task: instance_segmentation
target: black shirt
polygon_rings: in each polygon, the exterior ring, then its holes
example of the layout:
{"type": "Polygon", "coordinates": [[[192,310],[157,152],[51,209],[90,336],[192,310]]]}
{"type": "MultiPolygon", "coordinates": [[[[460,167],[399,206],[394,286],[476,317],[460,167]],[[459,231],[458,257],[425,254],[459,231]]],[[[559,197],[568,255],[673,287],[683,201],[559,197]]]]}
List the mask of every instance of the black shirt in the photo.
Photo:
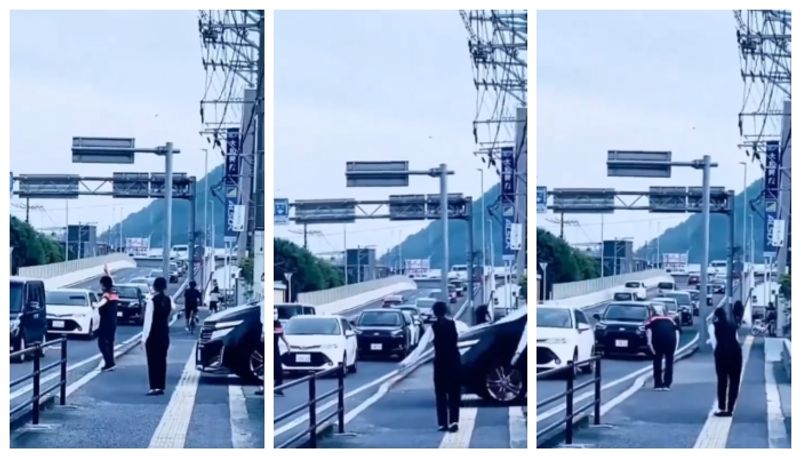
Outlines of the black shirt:
{"type": "Polygon", "coordinates": [[[113,288],[103,294],[102,298],[106,300],[106,304],[99,308],[100,321],[100,325],[106,327],[112,327],[116,326],[117,320],[117,311],[119,296],[116,288],[113,288]]]}
{"type": "Polygon", "coordinates": [[[283,328],[279,320],[274,320],[274,353],[278,355],[280,351],[279,348],[279,343],[280,339],[283,334],[283,328]]]}
{"type": "Polygon", "coordinates": [[[455,322],[449,319],[441,318],[431,324],[432,331],[434,332],[434,338],[433,343],[435,352],[434,357],[434,365],[451,366],[460,364],[460,355],[457,344],[458,338],[455,322]]]}
{"type": "Polygon", "coordinates": [[[148,336],[148,340],[156,339],[160,341],[166,341],[169,337],[169,322],[172,309],[171,302],[171,298],[162,293],[160,293],[153,296],[152,301],[153,305],[151,326],[148,336]]]}
{"type": "Polygon", "coordinates": [[[741,353],[741,348],[736,337],[737,333],[737,326],[727,321],[721,321],[715,320],[714,325],[714,334],[716,341],[715,353],[720,354],[734,354],[741,353]]]}
{"type": "Polygon", "coordinates": [[[650,330],[652,334],[652,343],[654,348],[658,351],[671,351],[675,350],[677,341],[675,332],[679,330],[674,320],[671,318],[663,316],[656,316],[646,323],[645,328],[650,330]]]}
{"type": "Polygon", "coordinates": [[[185,291],[184,296],[185,308],[193,310],[197,310],[200,300],[201,293],[197,289],[191,288],[185,291]]]}

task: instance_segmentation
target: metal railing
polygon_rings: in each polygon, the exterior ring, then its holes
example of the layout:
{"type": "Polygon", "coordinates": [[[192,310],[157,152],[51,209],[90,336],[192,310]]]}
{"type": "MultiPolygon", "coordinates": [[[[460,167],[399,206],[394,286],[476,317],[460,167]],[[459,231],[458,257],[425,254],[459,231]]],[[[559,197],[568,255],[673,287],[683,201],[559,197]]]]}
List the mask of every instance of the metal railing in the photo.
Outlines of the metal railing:
{"type": "Polygon", "coordinates": [[[312,292],[297,294],[297,302],[310,305],[319,305],[326,304],[351,297],[357,295],[382,289],[399,284],[406,284],[411,288],[415,288],[417,284],[411,279],[402,275],[396,275],[379,279],[361,282],[333,288],[312,292]]]}
{"type": "Polygon", "coordinates": [[[660,276],[669,276],[666,270],[653,269],[635,272],[586,280],[553,284],[551,294],[553,300],[563,299],[596,292],[607,289],[624,285],[626,281],[643,280],[660,276]]]}
{"type": "Polygon", "coordinates": [[[545,427],[537,429],[537,440],[562,426],[565,428],[564,435],[565,444],[569,445],[573,444],[573,435],[574,419],[588,409],[593,408],[594,425],[600,425],[601,392],[602,386],[601,357],[596,355],[588,359],[575,363],[569,360],[565,366],[545,371],[537,374],[537,380],[545,377],[566,373],[566,389],[541,401],[537,402],[537,412],[541,408],[562,399],[566,401],[564,418],[545,427]],[[594,399],[580,407],[576,410],[574,403],[575,393],[580,390],[594,384],[594,399]],[[575,376],[576,368],[594,363],[594,377],[575,386],[575,376]]]}
{"type": "Polygon", "coordinates": [[[344,376],[346,368],[341,362],[338,366],[314,373],[275,387],[274,391],[281,391],[308,382],[308,401],[296,406],[274,418],[274,425],[307,408],[309,417],[308,426],[275,447],[278,448],[287,448],[308,434],[310,448],[317,448],[317,432],[319,427],[336,417],[338,424],[338,433],[344,433],[344,415],[345,411],[344,400],[344,376]],[[337,405],[334,411],[322,418],[317,418],[317,408],[320,401],[337,394],[337,405]],[[337,378],[337,387],[318,396],[317,391],[317,379],[330,374],[335,374],[337,378]]]}
{"type": "Polygon", "coordinates": [[[28,348],[10,353],[11,360],[17,359],[27,355],[33,355],[33,369],[31,373],[10,381],[10,388],[32,379],[32,394],[30,401],[24,402],[10,410],[11,417],[27,408],[31,408],[32,422],[35,425],[39,423],[40,409],[42,399],[57,389],[59,390],[59,402],[61,406],[65,405],[67,380],[67,339],[63,337],[40,344],[36,344],[28,348]],[[60,368],[60,377],[57,383],[43,391],[41,389],[41,375],[46,372],[57,367],[60,368]],[[41,362],[45,347],[60,345],[60,356],[59,360],[42,367],[41,362]]]}
{"type": "Polygon", "coordinates": [[[122,253],[114,253],[109,255],[92,257],[42,265],[26,267],[22,267],[18,269],[18,276],[40,279],[47,279],[90,268],[97,267],[114,262],[127,260],[134,263],[133,259],[126,254],[122,253]]]}

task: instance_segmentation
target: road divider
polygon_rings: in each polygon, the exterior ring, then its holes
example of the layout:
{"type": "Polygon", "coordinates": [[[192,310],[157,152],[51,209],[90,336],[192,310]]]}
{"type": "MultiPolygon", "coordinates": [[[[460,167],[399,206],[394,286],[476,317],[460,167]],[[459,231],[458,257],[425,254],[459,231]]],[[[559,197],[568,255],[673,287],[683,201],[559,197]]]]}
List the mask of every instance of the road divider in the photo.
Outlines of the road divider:
{"type": "Polygon", "coordinates": [[[417,284],[411,279],[405,276],[398,275],[371,281],[368,281],[314,292],[298,294],[297,302],[315,306],[316,314],[341,314],[363,306],[367,303],[380,299],[388,295],[417,289],[417,284]]]}

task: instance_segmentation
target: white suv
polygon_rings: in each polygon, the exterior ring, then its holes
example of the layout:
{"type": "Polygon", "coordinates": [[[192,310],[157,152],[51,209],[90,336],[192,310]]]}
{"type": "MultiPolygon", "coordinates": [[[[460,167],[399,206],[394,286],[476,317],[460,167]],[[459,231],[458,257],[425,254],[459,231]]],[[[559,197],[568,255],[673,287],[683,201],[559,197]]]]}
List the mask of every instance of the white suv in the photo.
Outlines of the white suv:
{"type": "Polygon", "coordinates": [[[645,300],[647,297],[647,290],[645,286],[642,282],[636,281],[630,281],[625,284],[625,291],[632,292],[635,296],[637,300],[645,300]]]}

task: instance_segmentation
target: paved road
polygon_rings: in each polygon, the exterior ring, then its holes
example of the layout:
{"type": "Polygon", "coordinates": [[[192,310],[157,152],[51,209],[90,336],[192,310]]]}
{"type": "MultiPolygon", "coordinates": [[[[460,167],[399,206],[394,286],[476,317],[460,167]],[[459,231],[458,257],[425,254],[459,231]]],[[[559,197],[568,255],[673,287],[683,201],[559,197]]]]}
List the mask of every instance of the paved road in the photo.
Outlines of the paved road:
{"type": "MultiPolygon", "coordinates": [[[[358,363],[358,372],[348,374],[345,380],[346,392],[345,404],[346,410],[350,410],[376,392],[380,385],[398,369],[398,365],[401,359],[360,359],[358,363]]],[[[307,410],[296,413],[275,425],[275,445],[281,443],[300,431],[303,427],[307,427],[307,410]]],[[[280,414],[308,401],[307,384],[303,384],[284,390],[285,397],[275,397],[275,415],[280,414]]],[[[418,281],[418,289],[402,293],[413,304],[417,298],[427,297],[431,289],[438,288],[438,283],[433,281],[418,281]]],[[[316,387],[318,395],[330,391],[336,387],[337,379],[319,379],[316,387]]],[[[377,300],[346,314],[348,318],[354,318],[363,310],[382,307],[382,300],[377,300]]],[[[319,417],[325,417],[332,409],[324,408],[317,413],[319,417]]],[[[457,304],[453,305],[453,309],[457,310],[464,302],[465,298],[460,298],[457,304]]],[[[322,406],[334,402],[336,397],[332,397],[322,402],[322,406]]]]}

